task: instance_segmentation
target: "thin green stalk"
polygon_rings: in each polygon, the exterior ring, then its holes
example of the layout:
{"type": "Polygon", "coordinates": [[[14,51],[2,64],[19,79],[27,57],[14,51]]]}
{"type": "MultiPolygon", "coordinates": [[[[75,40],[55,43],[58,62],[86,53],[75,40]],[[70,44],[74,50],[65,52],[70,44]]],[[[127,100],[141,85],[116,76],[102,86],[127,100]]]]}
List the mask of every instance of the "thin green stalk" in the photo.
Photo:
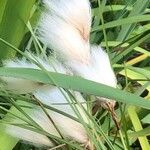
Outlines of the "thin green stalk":
{"type": "Polygon", "coordinates": [[[105,26],[103,15],[103,11],[104,5],[103,3],[107,3],[105,2],[104,1],[101,5],[101,1],[99,0],[98,0],[99,8],[99,12],[101,20],[102,28],[104,36],[104,39],[106,43],[106,49],[109,57],[110,56],[109,52],[110,54],[109,49],[107,37],[105,26]]]}
{"type": "Polygon", "coordinates": [[[120,129],[119,131],[120,136],[124,149],[124,150],[128,150],[128,148],[126,146],[123,135],[120,129]]]}

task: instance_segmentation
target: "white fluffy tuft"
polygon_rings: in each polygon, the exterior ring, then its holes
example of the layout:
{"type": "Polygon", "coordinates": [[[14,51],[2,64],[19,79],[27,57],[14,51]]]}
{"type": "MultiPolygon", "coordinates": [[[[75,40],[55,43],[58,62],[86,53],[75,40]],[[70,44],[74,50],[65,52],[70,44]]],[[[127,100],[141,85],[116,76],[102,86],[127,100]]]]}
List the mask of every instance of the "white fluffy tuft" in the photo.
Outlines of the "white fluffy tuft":
{"type": "MultiPolygon", "coordinates": [[[[40,87],[41,87],[41,84],[39,83],[24,79],[15,78],[11,77],[1,77],[2,80],[6,82],[6,88],[9,90],[11,90],[17,93],[23,94],[25,93],[29,93],[34,91],[40,87]]],[[[45,61],[41,58],[36,56],[34,56],[34,59],[37,59],[40,64],[46,69],[49,71],[57,72],[62,73],[66,73],[65,69],[64,68],[60,63],[56,61],[50,62],[53,64],[49,65],[49,63],[45,61]]],[[[5,67],[18,68],[27,68],[40,69],[39,67],[34,64],[27,61],[26,59],[22,60],[17,59],[13,61],[5,61],[4,64],[5,67]]]]}
{"type": "Polygon", "coordinates": [[[116,87],[117,84],[115,75],[113,71],[110,63],[109,58],[106,52],[103,51],[100,46],[92,46],[91,49],[91,58],[88,64],[84,64],[73,60],[73,61],[68,64],[76,74],[81,76],[87,79],[103,84],[113,87],[116,87]]]}
{"type": "MultiPolygon", "coordinates": [[[[66,138],[72,139],[79,142],[80,143],[84,144],[88,141],[88,137],[83,125],[76,121],[72,119],[61,114],[51,110],[47,110],[48,114],[59,130],[62,136],[66,138]]],[[[78,118],[71,106],[69,105],[67,100],[63,95],[58,89],[57,87],[51,88],[51,87],[47,85],[42,90],[42,86],[37,92],[33,93],[33,94],[37,99],[46,104],[63,112],[68,114],[73,117],[78,118]]],[[[58,132],[51,121],[50,120],[40,107],[30,104],[24,102],[23,105],[32,108],[22,108],[41,128],[52,135],[59,137],[60,137],[59,133],[58,132]]],[[[53,142],[52,142],[45,136],[35,132],[22,128],[15,126],[11,126],[7,125],[6,128],[6,132],[11,135],[15,137],[35,144],[49,146],[53,146],[53,142]]],[[[87,109],[86,106],[85,100],[83,98],[79,93],[75,92],[74,96],[77,98],[78,102],[82,102],[85,109],[87,109]]],[[[76,107],[78,110],[84,121],[88,123],[86,116],[83,110],[77,105],[76,107]]],[[[25,122],[16,118],[11,118],[11,122],[15,124],[25,124],[25,122]]],[[[17,110],[13,111],[16,115],[24,118],[24,116],[17,110]]],[[[71,101],[69,97],[68,97],[66,93],[64,93],[67,97],[69,101],[71,101]]],[[[21,102],[17,104],[22,104],[22,102],[21,102]]]]}
{"type": "Polygon", "coordinates": [[[88,61],[89,57],[89,36],[90,32],[91,20],[90,6],[88,0],[84,0],[80,1],[76,0],[44,0],[44,4],[49,9],[43,13],[39,25],[39,38],[43,43],[47,45],[51,48],[55,50],[56,53],[58,53],[58,56],[63,58],[64,59],[68,60],[75,59],[78,61],[86,63],[88,61]]]}
{"type": "MultiPolygon", "coordinates": [[[[5,131],[12,136],[18,138],[22,140],[28,141],[28,142],[36,144],[38,146],[54,146],[54,143],[49,140],[46,136],[31,130],[28,130],[28,129],[13,125],[6,125],[5,127],[5,131]]],[[[17,104],[20,105],[20,104],[25,106],[21,109],[31,118],[45,131],[49,133],[58,137],[59,137],[59,135],[54,127],[52,123],[48,118],[45,113],[41,110],[41,108],[32,104],[24,102],[18,101],[17,100],[17,104]],[[29,108],[30,107],[32,108],[29,108]]],[[[24,121],[19,119],[19,118],[12,117],[12,115],[8,114],[6,119],[5,120],[10,122],[10,119],[12,124],[24,125],[29,126],[26,124],[28,123],[24,121]]],[[[11,111],[17,116],[24,119],[24,120],[28,120],[28,122],[30,122],[20,111],[15,108],[11,108],[11,111]]],[[[31,128],[35,129],[34,127],[31,128]]]]}
{"type": "MultiPolygon", "coordinates": [[[[33,93],[36,98],[43,102],[43,103],[53,107],[72,116],[73,117],[78,118],[74,111],[70,105],[68,101],[68,100],[71,102],[70,98],[66,92],[62,89],[61,88],[61,92],[57,87],[55,87],[52,89],[48,85],[40,89],[33,93]]],[[[60,130],[62,134],[63,135],[67,138],[70,138],[75,140],[81,143],[86,143],[88,139],[87,135],[83,126],[79,123],[65,116],[53,111],[48,111],[52,119],[60,130]]],[[[80,93],[76,92],[75,92],[71,94],[73,94],[78,102],[84,104],[82,104],[85,109],[87,109],[85,100],[83,98],[80,93]]],[[[87,118],[83,110],[77,105],[76,106],[76,107],[78,110],[84,121],[88,123],[87,118]]]]}
{"type": "Polygon", "coordinates": [[[12,125],[7,125],[5,126],[6,128],[6,132],[10,135],[14,137],[19,138],[21,140],[27,141],[28,142],[32,144],[36,144],[37,147],[45,146],[49,146],[51,147],[55,145],[50,141],[48,137],[45,136],[35,132],[25,129],[12,125]]]}
{"type": "MultiPolygon", "coordinates": [[[[109,58],[107,54],[99,47],[93,46],[91,48],[91,52],[90,54],[89,37],[91,25],[91,12],[90,5],[88,0],[43,0],[44,5],[48,9],[42,14],[38,29],[39,35],[39,39],[50,48],[54,49],[56,54],[58,58],[62,58],[65,60],[65,64],[76,74],[90,80],[104,84],[109,86],[116,87],[116,78],[110,64],[109,58]]],[[[53,107],[66,113],[74,117],[78,118],[72,108],[68,103],[67,98],[71,102],[70,98],[67,94],[62,88],[63,95],[60,90],[55,87],[48,85],[41,85],[35,82],[23,79],[12,78],[6,77],[1,77],[7,83],[8,89],[14,90],[20,93],[25,93],[32,92],[35,97],[43,103],[53,107]]],[[[47,111],[51,118],[58,128],[64,137],[73,139],[79,142],[84,144],[88,142],[88,137],[83,125],[65,116],[51,110],[47,110],[47,111]]],[[[31,131],[17,127],[7,127],[7,131],[12,135],[19,138],[35,143],[45,145],[53,145],[53,142],[49,141],[47,137],[31,131]]],[[[31,118],[37,123],[46,131],[56,136],[60,137],[53,124],[44,113],[41,108],[37,106],[30,111],[25,109],[25,112],[28,112],[31,118]]],[[[67,74],[66,69],[58,62],[51,65],[42,59],[35,56],[34,55],[33,59],[38,61],[47,70],[67,74]]],[[[33,64],[32,64],[25,60],[18,60],[6,62],[6,67],[13,67],[28,68],[41,69],[33,64]]],[[[85,101],[80,94],[75,92],[74,95],[80,103],[84,103],[85,101]]],[[[76,106],[84,121],[88,123],[86,116],[79,106],[76,106]]],[[[113,104],[114,106],[116,102],[108,100],[108,101],[113,104]]],[[[107,101],[107,99],[103,98],[102,97],[102,101],[107,101]]],[[[18,119],[13,121],[17,123],[18,119]]],[[[85,103],[84,108],[87,109],[85,103]]]]}
{"type": "MultiPolygon", "coordinates": [[[[117,82],[116,77],[112,68],[110,62],[108,55],[100,46],[92,46],[91,49],[91,56],[90,60],[88,64],[81,63],[75,60],[73,60],[66,65],[70,66],[75,74],[80,76],[86,79],[90,80],[106,85],[116,88],[117,86],[117,82]]],[[[96,105],[99,105],[107,109],[108,109],[108,104],[113,108],[115,107],[115,103],[117,103],[113,100],[107,99],[106,98],[98,97],[98,103],[97,101],[96,105]]]]}
{"type": "Polygon", "coordinates": [[[91,10],[89,0],[43,0],[43,2],[48,11],[49,11],[53,14],[54,14],[64,20],[69,24],[70,24],[80,31],[84,38],[87,39],[89,36],[90,31],[91,27],[91,10]]]}

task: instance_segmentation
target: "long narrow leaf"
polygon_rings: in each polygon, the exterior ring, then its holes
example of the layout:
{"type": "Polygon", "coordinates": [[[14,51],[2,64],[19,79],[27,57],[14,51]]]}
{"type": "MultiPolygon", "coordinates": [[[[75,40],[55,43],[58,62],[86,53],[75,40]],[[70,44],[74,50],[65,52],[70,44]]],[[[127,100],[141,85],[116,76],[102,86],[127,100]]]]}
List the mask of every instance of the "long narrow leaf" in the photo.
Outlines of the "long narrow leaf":
{"type": "Polygon", "coordinates": [[[5,8],[5,6],[7,2],[7,0],[1,0],[0,3],[0,24],[1,22],[5,8]]]}
{"type": "Polygon", "coordinates": [[[48,77],[43,71],[34,69],[20,68],[5,68],[1,67],[0,70],[0,76],[5,76],[28,79],[34,81],[43,83],[48,84],[57,85],[64,88],[79,91],[87,94],[94,95],[98,96],[105,97],[116,100],[117,101],[126,103],[132,105],[142,107],[148,109],[150,109],[150,102],[143,99],[138,96],[136,96],[133,94],[121,91],[122,90],[117,89],[91,81],[78,77],[75,76],[73,77],[57,73],[51,72],[49,72],[49,75],[48,77]],[[50,80],[49,76],[53,77],[51,78],[54,80],[51,80],[50,80]],[[54,81],[56,82],[54,83],[53,81],[54,81]]]}
{"type": "MultiPolygon", "coordinates": [[[[137,15],[137,16],[125,18],[117,20],[112,21],[104,24],[105,28],[105,29],[110,28],[116,27],[119,26],[126,24],[130,24],[139,22],[148,21],[150,20],[150,15],[137,15]]],[[[103,27],[101,24],[100,26],[94,27],[92,30],[92,32],[96,31],[100,31],[104,28],[103,27]]]]}
{"type": "MultiPolygon", "coordinates": [[[[2,21],[0,25],[0,37],[4,39],[15,46],[18,47],[25,33],[26,25],[27,21],[28,22],[30,14],[30,11],[35,2],[35,0],[29,0],[21,1],[15,0],[11,0],[7,2],[4,14],[3,13],[2,21]]],[[[13,57],[14,56],[16,52],[12,50],[12,49],[1,42],[0,43],[0,59],[5,58],[13,57]]]]}

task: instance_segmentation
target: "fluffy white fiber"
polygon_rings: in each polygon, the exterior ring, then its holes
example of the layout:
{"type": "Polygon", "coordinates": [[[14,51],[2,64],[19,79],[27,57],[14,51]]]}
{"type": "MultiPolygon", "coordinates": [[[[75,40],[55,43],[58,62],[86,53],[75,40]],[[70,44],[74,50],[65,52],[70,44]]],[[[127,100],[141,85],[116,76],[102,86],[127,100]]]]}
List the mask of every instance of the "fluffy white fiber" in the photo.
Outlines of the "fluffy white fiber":
{"type": "Polygon", "coordinates": [[[91,56],[88,64],[84,64],[73,60],[68,64],[76,74],[81,76],[87,79],[103,84],[113,87],[116,87],[117,83],[116,78],[111,66],[108,55],[107,54],[100,46],[92,46],[91,49],[91,56]]]}
{"type": "MultiPolygon", "coordinates": [[[[54,125],[55,124],[63,137],[69,139],[71,139],[83,144],[86,144],[88,140],[88,136],[84,128],[80,123],[76,121],[57,112],[51,110],[47,110],[48,113],[53,122],[51,122],[47,115],[46,115],[40,107],[32,105],[27,104],[27,106],[31,106],[33,108],[22,108],[42,129],[52,135],[56,136],[60,138],[61,137],[59,133],[56,129],[54,125]]],[[[46,104],[73,117],[78,118],[71,106],[69,104],[67,100],[63,95],[59,90],[57,87],[53,87],[45,86],[42,90],[42,87],[37,91],[32,94],[37,98],[37,99],[46,104]],[[43,93],[44,90],[44,95],[43,93]]],[[[29,142],[35,144],[46,146],[54,146],[54,143],[45,136],[41,134],[25,129],[15,126],[11,125],[7,125],[6,128],[6,132],[11,135],[15,137],[29,142]]],[[[88,123],[86,116],[83,110],[76,104],[76,108],[77,108],[84,121],[88,123]]],[[[85,101],[79,93],[75,93],[79,96],[75,97],[79,101],[77,102],[84,103],[83,107],[87,110],[85,101]]],[[[22,121],[14,118],[10,121],[16,124],[24,124],[26,123],[22,121]]],[[[19,116],[22,116],[20,112],[16,110],[15,114],[19,116]]],[[[70,100],[69,96],[68,100],[70,100]]],[[[67,95],[66,93],[63,94],[67,95]]]]}
{"type": "MultiPolygon", "coordinates": [[[[78,118],[71,106],[70,107],[69,102],[72,103],[72,101],[66,92],[62,88],[61,90],[54,86],[38,84],[38,83],[24,79],[5,77],[1,78],[7,83],[7,89],[10,89],[19,93],[28,93],[32,91],[32,93],[36,99],[40,100],[43,103],[63,112],[72,116],[73,117],[78,118]]],[[[47,110],[47,111],[49,115],[60,131],[62,135],[66,138],[72,139],[81,143],[85,143],[88,141],[88,137],[83,126],[79,123],[76,121],[56,112],[49,110],[47,110]]],[[[6,128],[6,132],[11,135],[15,137],[35,144],[49,146],[53,146],[53,142],[52,142],[45,136],[35,132],[29,130],[14,126],[13,125],[9,126],[7,124],[6,128]]],[[[60,136],[53,124],[46,115],[41,109],[40,107],[35,106],[31,109],[23,108],[26,113],[38,124],[47,132],[58,137],[60,137],[60,136]]],[[[40,57],[34,56],[33,56],[41,65],[49,71],[57,72],[65,74],[69,72],[57,61],[51,61],[52,64],[47,63],[47,62],[42,60],[40,57]]],[[[9,61],[5,62],[5,66],[9,67],[26,68],[40,69],[40,68],[33,64],[25,60],[18,60],[18,59],[14,61],[9,61]]],[[[84,103],[83,106],[87,110],[85,101],[81,95],[81,94],[77,92],[72,93],[79,103],[84,103]]],[[[81,115],[83,119],[83,120],[87,122],[86,116],[83,110],[76,104],[76,107],[81,115]]],[[[18,124],[16,123],[21,123],[23,122],[17,119],[12,119],[13,123],[18,124]]],[[[16,115],[21,115],[19,111],[17,111],[16,115]]]]}
{"type": "Polygon", "coordinates": [[[90,6],[88,0],[80,0],[82,1],[74,0],[44,0],[44,4],[49,9],[42,13],[41,19],[39,23],[39,39],[44,43],[51,48],[55,50],[56,54],[57,52],[59,56],[60,57],[66,60],[76,59],[78,61],[85,63],[89,60],[89,55],[90,50],[89,41],[90,28],[91,24],[91,19],[90,6]]]}
{"type": "MultiPolygon", "coordinates": [[[[41,87],[41,84],[39,83],[24,79],[21,79],[9,77],[1,77],[2,80],[6,82],[6,88],[9,90],[11,90],[17,93],[23,94],[25,93],[29,93],[34,91],[40,87],[41,87]]],[[[54,61],[48,62],[39,56],[39,57],[32,55],[30,55],[30,59],[31,58],[38,61],[41,65],[49,71],[60,72],[58,73],[63,73],[65,74],[66,72],[63,66],[57,61],[56,62],[54,61]],[[51,65],[48,64],[52,63],[51,64],[51,65]]],[[[10,60],[4,62],[4,66],[6,67],[17,68],[24,68],[41,69],[38,66],[32,63],[30,63],[25,59],[15,59],[14,61],[10,60]]]]}
{"type": "Polygon", "coordinates": [[[102,50],[100,46],[89,46],[89,36],[87,41],[79,31],[83,30],[88,36],[90,32],[91,21],[91,17],[89,1],[87,0],[43,0],[44,4],[47,9],[42,15],[41,20],[39,24],[39,39],[50,48],[54,49],[54,52],[56,52],[56,56],[60,59],[61,58],[65,59],[65,64],[69,67],[78,75],[90,80],[104,84],[109,86],[116,87],[116,79],[113,71],[111,67],[109,59],[107,54],[102,50]]]}
{"type": "Polygon", "coordinates": [[[18,139],[31,143],[29,144],[33,144],[37,146],[38,147],[45,146],[47,146],[51,147],[55,145],[54,144],[53,142],[49,140],[49,138],[43,135],[36,132],[31,131],[26,129],[17,127],[18,126],[10,125],[6,125],[6,129],[5,129],[8,134],[16,138],[20,138],[18,139]]]}
{"type": "MultiPolygon", "coordinates": [[[[40,40],[50,48],[54,50],[59,61],[53,62],[55,61],[50,62],[50,63],[42,58],[31,55],[32,59],[37,60],[43,67],[49,71],[60,72],[58,73],[68,74],[68,72],[96,82],[104,84],[113,87],[117,87],[116,78],[111,66],[108,55],[102,50],[100,46],[90,46],[89,41],[89,37],[91,25],[91,12],[90,5],[88,0],[42,0],[46,8],[41,17],[38,28],[38,36],[40,40]],[[63,59],[64,64],[72,71],[66,70],[61,61],[63,59]]],[[[62,88],[61,90],[54,86],[46,85],[23,79],[14,78],[6,77],[1,77],[7,84],[7,89],[12,90],[19,93],[32,93],[34,97],[42,102],[47,105],[51,106],[72,116],[78,118],[71,106],[67,103],[72,101],[70,98],[62,88]]],[[[88,141],[88,136],[83,126],[79,123],[69,118],[51,110],[47,110],[49,115],[54,122],[57,126],[63,136],[66,138],[72,139],[86,145],[88,141]]],[[[49,141],[47,137],[29,130],[18,128],[20,127],[7,126],[6,131],[10,134],[18,138],[35,143],[39,143],[40,145],[44,145],[53,146],[53,142],[49,141]]],[[[44,113],[40,107],[35,106],[34,108],[25,110],[35,122],[39,124],[43,129],[49,133],[54,135],[60,137],[53,124],[44,113]]],[[[13,67],[41,69],[33,64],[25,60],[18,60],[13,61],[7,61],[5,64],[6,67],[13,67]]],[[[85,101],[81,95],[76,92],[72,93],[79,103],[84,103],[83,107],[87,109],[85,101]]],[[[110,103],[114,108],[115,102],[104,98],[97,98],[103,102],[102,106],[107,107],[105,102],[110,103]]],[[[76,104],[78,110],[81,115],[83,120],[88,123],[86,116],[82,109],[76,104]]],[[[13,122],[18,124],[18,119],[14,119],[13,122]]]]}
{"type": "MultiPolygon", "coordinates": [[[[27,129],[26,128],[22,128],[15,125],[6,125],[5,129],[8,134],[12,136],[28,142],[36,144],[38,146],[54,146],[54,144],[53,142],[49,140],[49,138],[44,135],[41,134],[27,129]]],[[[59,137],[59,135],[51,122],[46,115],[41,109],[41,108],[35,105],[28,103],[20,101],[17,101],[17,104],[20,105],[20,104],[25,106],[21,109],[31,118],[45,131],[49,133],[50,132],[51,134],[56,136],[59,137]]],[[[28,120],[28,122],[32,122],[26,118],[20,111],[15,108],[11,108],[11,111],[17,116],[24,119],[24,120],[19,119],[19,118],[12,117],[12,115],[8,114],[5,120],[7,121],[7,120],[13,124],[27,125],[27,122],[23,121],[26,120],[28,120]]],[[[34,129],[36,128],[31,127],[34,129]]]]}
{"type": "MultiPolygon", "coordinates": [[[[66,92],[62,89],[61,90],[61,91],[56,87],[52,89],[48,86],[44,86],[44,87],[40,89],[33,93],[34,96],[38,99],[44,103],[70,115],[73,117],[78,118],[74,111],[70,105],[69,103],[73,103],[72,102],[70,98],[66,92]]],[[[85,130],[81,124],[67,117],[55,112],[48,110],[50,111],[48,111],[52,119],[56,124],[60,130],[63,136],[73,139],[81,143],[86,143],[88,139],[87,135],[85,131],[85,130]]],[[[81,104],[82,102],[82,106],[86,109],[87,109],[86,103],[82,96],[77,92],[72,92],[72,93],[77,101],[81,104]]],[[[77,108],[79,112],[85,122],[88,122],[85,114],[82,108],[80,108],[76,103],[76,110],[77,108]]]]}
{"type": "Polygon", "coordinates": [[[90,29],[91,25],[91,10],[89,0],[43,0],[43,2],[48,11],[52,13],[50,14],[55,14],[55,15],[60,17],[62,19],[69,24],[70,24],[79,30],[85,39],[85,40],[89,38],[90,29]]]}

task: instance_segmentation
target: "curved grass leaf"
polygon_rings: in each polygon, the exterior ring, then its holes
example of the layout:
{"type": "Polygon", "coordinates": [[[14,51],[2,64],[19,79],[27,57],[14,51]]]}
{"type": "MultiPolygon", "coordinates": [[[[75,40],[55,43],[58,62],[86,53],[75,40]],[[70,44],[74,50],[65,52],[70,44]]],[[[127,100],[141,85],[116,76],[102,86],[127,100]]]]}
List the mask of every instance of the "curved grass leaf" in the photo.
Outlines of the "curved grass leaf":
{"type": "MultiPolygon", "coordinates": [[[[141,68],[129,66],[128,65],[126,70],[127,72],[126,76],[127,74],[127,78],[128,77],[134,80],[138,80],[136,81],[142,85],[146,84],[150,79],[150,70],[148,69],[141,68]]],[[[125,74],[124,70],[120,72],[120,74],[125,75],[125,74]]],[[[149,92],[150,90],[150,86],[147,86],[146,88],[149,92]]]]}
{"type": "Polygon", "coordinates": [[[150,35],[149,30],[148,33],[147,31],[145,35],[141,35],[140,38],[139,38],[130,45],[123,51],[122,51],[114,57],[112,61],[114,62],[112,63],[116,63],[120,60],[125,56],[131,52],[134,48],[138,46],[146,40],[150,38],[150,35]]]}
{"type": "MultiPolygon", "coordinates": [[[[144,0],[136,0],[135,4],[133,8],[128,16],[129,17],[135,16],[141,14],[143,14],[149,2],[144,0]]],[[[117,41],[124,41],[126,38],[127,40],[127,38],[132,32],[136,25],[137,24],[131,24],[129,25],[123,25],[121,28],[121,32],[120,30],[119,34],[117,38],[117,41]]]]}
{"type": "Polygon", "coordinates": [[[150,109],[150,102],[143,99],[138,96],[134,96],[136,95],[130,93],[124,92],[118,89],[115,89],[111,87],[101,84],[88,80],[78,77],[74,76],[74,77],[57,73],[51,72],[49,72],[49,76],[42,71],[41,70],[22,68],[5,68],[1,67],[0,70],[0,76],[4,76],[20,78],[26,79],[34,81],[43,83],[48,84],[56,85],[62,87],[66,89],[70,89],[82,92],[90,95],[94,95],[102,97],[104,97],[116,100],[117,101],[126,103],[132,105],[142,107],[148,109],[150,109]],[[51,79],[49,78],[50,76],[51,78],[51,79]]]}
{"type": "MultiPolygon", "coordinates": [[[[111,28],[127,24],[130,24],[139,22],[150,21],[150,15],[136,15],[138,16],[124,18],[122,19],[112,21],[104,24],[105,29],[110,28],[111,28]]],[[[96,31],[100,31],[104,28],[103,27],[101,24],[100,26],[94,27],[92,30],[92,32],[96,31]]]]}
{"type": "MultiPolygon", "coordinates": [[[[125,10],[130,11],[134,8],[132,6],[118,5],[113,5],[109,6],[111,5],[107,5],[105,6],[103,11],[105,12],[114,11],[120,11],[124,9],[127,9],[125,10]]],[[[99,15],[99,11],[98,8],[93,8],[92,11],[93,14],[98,15],[99,15]]],[[[147,8],[145,11],[146,13],[149,12],[150,12],[150,9],[147,8]]]]}

